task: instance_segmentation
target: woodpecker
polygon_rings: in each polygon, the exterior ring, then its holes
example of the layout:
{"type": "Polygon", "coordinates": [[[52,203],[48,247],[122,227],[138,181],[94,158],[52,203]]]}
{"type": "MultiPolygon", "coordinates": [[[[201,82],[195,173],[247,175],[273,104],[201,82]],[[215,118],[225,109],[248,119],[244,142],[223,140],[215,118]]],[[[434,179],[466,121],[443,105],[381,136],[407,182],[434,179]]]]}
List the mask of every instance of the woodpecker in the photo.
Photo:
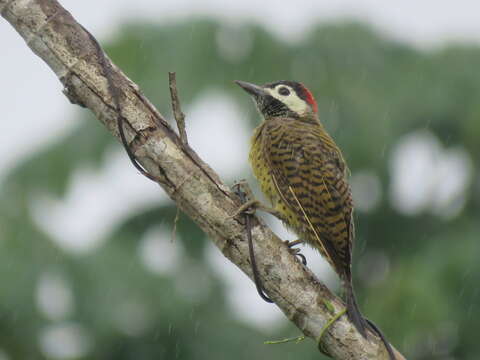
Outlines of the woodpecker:
{"type": "Polygon", "coordinates": [[[367,337],[366,328],[378,333],[378,329],[362,316],[358,307],[353,289],[351,268],[354,236],[353,205],[351,190],[348,181],[348,170],[342,153],[319,120],[317,104],[311,92],[302,83],[282,80],[260,86],[242,81],[235,82],[251,95],[264,120],[254,131],[249,157],[250,164],[263,192],[270,201],[273,207],[267,207],[254,200],[245,205],[265,210],[278,217],[299,236],[299,240],[290,243],[289,246],[304,242],[316,249],[324,256],[342,280],[345,291],[348,317],[363,337],[367,337]]]}

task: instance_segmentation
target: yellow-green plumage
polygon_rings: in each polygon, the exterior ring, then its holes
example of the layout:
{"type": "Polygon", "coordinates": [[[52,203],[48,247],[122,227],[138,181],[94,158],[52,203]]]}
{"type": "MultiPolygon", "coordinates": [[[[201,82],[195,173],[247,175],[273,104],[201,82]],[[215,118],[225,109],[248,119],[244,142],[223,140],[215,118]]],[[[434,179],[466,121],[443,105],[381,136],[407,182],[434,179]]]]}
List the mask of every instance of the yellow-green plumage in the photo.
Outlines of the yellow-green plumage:
{"type": "Polygon", "coordinates": [[[353,229],[352,214],[353,207],[350,189],[346,179],[346,167],[341,152],[319,122],[304,122],[297,119],[279,117],[269,119],[256,128],[253,138],[249,159],[255,176],[259,181],[262,191],[269,199],[274,207],[282,216],[283,222],[297,233],[301,239],[320,251],[342,278],[350,278],[351,242],[353,229]]]}

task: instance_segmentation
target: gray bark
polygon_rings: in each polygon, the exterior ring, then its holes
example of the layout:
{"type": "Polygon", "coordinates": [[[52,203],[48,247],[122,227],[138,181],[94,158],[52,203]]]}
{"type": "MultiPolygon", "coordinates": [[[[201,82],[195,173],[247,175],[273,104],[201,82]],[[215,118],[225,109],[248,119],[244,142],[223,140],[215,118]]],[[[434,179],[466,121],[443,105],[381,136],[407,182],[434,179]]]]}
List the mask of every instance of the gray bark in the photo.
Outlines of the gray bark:
{"type": "MultiPolygon", "coordinates": [[[[160,185],[182,210],[200,226],[225,256],[252,279],[244,224],[241,218],[230,218],[240,204],[239,199],[195,153],[188,150],[162,116],[143,95],[137,86],[112,64],[115,85],[118,89],[123,114],[126,119],[126,137],[139,161],[147,171],[162,178],[160,185]]],[[[89,108],[111,133],[118,138],[115,107],[92,39],[67,11],[55,0],[0,0],[0,13],[15,28],[35,54],[44,60],[57,76],[64,86],[64,92],[71,102],[89,108]]],[[[303,266],[289,253],[287,248],[260,219],[255,218],[253,222],[253,236],[257,261],[263,284],[268,295],[283,312],[306,336],[317,339],[323,327],[333,315],[324,301],[331,303],[336,314],[344,309],[342,301],[328,290],[309,269],[303,266]]],[[[343,316],[328,329],[322,340],[322,346],[334,359],[388,359],[385,348],[378,338],[372,335],[366,341],[356,330],[344,315],[343,316]]],[[[405,359],[398,352],[397,359],[405,359]]]]}

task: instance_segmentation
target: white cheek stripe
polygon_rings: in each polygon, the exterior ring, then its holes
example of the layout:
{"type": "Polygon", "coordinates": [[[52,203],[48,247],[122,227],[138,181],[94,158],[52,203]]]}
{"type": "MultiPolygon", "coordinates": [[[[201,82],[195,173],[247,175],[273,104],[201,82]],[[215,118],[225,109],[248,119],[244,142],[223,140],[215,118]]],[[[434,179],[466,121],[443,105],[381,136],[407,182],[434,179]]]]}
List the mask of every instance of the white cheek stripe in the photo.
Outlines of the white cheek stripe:
{"type": "Polygon", "coordinates": [[[287,105],[292,111],[300,115],[305,114],[309,110],[308,105],[304,100],[300,99],[294,91],[290,87],[286,86],[290,91],[290,95],[286,96],[279,95],[274,89],[267,89],[270,95],[279,100],[283,103],[287,105]]]}

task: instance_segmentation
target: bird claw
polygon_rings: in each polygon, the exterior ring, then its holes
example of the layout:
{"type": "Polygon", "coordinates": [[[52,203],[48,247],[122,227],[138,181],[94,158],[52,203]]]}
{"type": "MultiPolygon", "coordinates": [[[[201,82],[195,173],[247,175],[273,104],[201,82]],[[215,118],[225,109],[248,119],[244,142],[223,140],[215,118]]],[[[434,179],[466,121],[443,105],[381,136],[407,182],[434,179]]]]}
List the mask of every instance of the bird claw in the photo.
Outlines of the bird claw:
{"type": "Polygon", "coordinates": [[[287,246],[289,248],[289,252],[293,255],[299,258],[303,265],[305,266],[307,265],[307,261],[305,256],[299,252],[302,251],[298,248],[292,248],[292,247],[302,243],[304,242],[302,240],[298,240],[292,241],[285,240],[284,242],[287,246]]]}
{"type": "Polygon", "coordinates": [[[233,218],[243,214],[248,215],[254,215],[259,204],[258,200],[252,199],[254,200],[249,200],[239,207],[235,213],[231,216],[233,218]]]}
{"type": "Polygon", "coordinates": [[[240,198],[243,203],[237,210],[234,214],[228,218],[234,218],[240,215],[255,215],[256,207],[260,204],[258,200],[253,199],[252,192],[247,183],[246,180],[242,179],[234,183],[233,187],[234,191],[240,198]]]}

